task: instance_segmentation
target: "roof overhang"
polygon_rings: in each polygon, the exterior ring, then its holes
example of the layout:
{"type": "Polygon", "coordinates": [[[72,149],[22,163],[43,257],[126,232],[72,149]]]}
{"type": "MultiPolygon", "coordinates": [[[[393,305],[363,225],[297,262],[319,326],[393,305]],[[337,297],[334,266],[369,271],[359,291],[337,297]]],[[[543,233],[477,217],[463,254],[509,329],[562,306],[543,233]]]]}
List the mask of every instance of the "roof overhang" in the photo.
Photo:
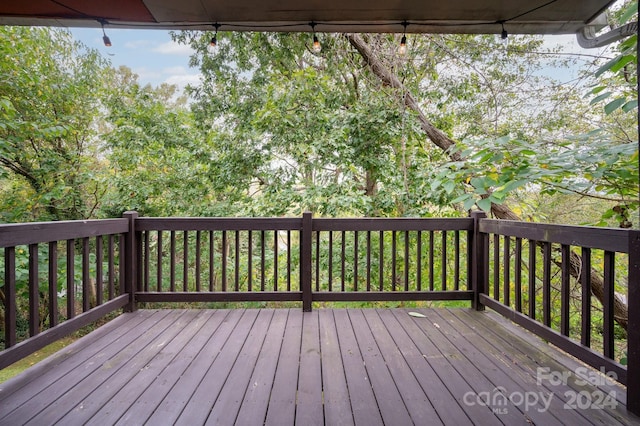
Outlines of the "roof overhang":
{"type": "Polygon", "coordinates": [[[220,30],[245,31],[275,31],[280,32],[309,31],[311,22],[316,22],[316,32],[401,32],[405,30],[403,23],[408,23],[406,31],[416,33],[500,33],[504,27],[510,34],[559,34],[576,33],[592,21],[611,4],[613,0],[388,0],[177,0],[31,0],[26,1],[0,0],[0,24],[15,25],[78,27],[99,27],[98,19],[105,20],[108,26],[128,28],[185,29],[212,30],[215,23],[220,24],[220,30]]]}

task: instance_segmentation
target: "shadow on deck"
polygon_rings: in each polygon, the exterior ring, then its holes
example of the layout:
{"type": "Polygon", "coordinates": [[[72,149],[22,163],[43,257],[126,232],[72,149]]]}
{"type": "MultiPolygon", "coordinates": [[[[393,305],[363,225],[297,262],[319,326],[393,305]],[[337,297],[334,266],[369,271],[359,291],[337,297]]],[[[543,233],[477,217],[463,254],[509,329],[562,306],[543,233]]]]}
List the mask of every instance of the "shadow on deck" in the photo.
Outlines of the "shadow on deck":
{"type": "Polygon", "coordinates": [[[627,412],[625,389],[599,372],[580,363],[494,313],[445,308],[412,310],[425,316],[417,318],[404,309],[321,309],[304,313],[300,309],[170,310],[142,310],[126,313],[6,383],[0,385],[0,425],[34,424],[179,424],[300,425],[325,424],[395,425],[470,424],[577,424],[640,424],[639,418],[627,412]]]}

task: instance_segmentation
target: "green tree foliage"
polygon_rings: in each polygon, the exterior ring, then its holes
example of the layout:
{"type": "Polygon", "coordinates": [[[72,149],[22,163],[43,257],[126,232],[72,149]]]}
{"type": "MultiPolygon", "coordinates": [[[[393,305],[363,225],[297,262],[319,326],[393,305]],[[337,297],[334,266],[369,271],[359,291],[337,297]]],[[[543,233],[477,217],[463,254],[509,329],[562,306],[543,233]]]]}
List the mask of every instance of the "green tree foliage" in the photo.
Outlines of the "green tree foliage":
{"type": "Polygon", "coordinates": [[[104,189],[97,178],[98,152],[94,122],[99,112],[101,87],[100,74],[107,64],[96,51],[87,49],[73,40],[67,31],[20,27],[1,27],[0,32],[0,163],[2,176],[1,219],[7,221],[42,219],[53,220],[86,218],[92,216],[104,189]]]}

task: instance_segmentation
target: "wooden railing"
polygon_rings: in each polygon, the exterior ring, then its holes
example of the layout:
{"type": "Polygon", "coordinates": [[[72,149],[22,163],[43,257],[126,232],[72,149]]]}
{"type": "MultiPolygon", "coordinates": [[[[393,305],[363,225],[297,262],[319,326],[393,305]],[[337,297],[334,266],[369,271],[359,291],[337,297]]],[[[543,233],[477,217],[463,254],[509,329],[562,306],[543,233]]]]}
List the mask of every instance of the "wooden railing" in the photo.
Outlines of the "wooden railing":
{"type": "MultiPolygon", "coordinates": [[[[640,359],[639,321],[640,299],[638,268],[640,264],[640,232],[629,230],[540,224],[486,219],[482,213],[476,213],[478,262],[477,267],[478,308],[488,307],[590,365],[606,373],[628,387],[629,395],[640,395],[640,378],[638,370],[640,359]],[[626,335],[627,345],[616,345],[616,336],[626,335]],[[603,340],[594,345],[596,332],[603,340]],[[627,359],[629,367],[620,363],[621,359],[627,359]]],[[[640,397],[628,398],[629,408],[638,413],[640,397]]]]}
{"type": "Polygon", "coordinates": [[[129,221],[124,219],[0,225],[0,247],[2,253],[3,284],[1,288],[2,303],[4,352],[0,353],[0,369],[62,337],[80,329],[109,313],[119,310],[130,303],[130,296],[124,287],[125,280],[123,267],[125,238],[129,229],[129,221]]]}
{"type": "Polygon", "coordinates": [[[472,247],[473,219],[313,219],[309,213],[298,219],[276,219],[229,218],[219,219],[197,218],[181,219],[139,218],[135,220],[135,228],[139,234],[137,251],[141,259],[141,268],[138,272],[136,302],[302,301],[305,310],[310,310],[313,302],[332,301],[473,300],[473,292],[467,283],[471,266],[468,254],[472,247]]]}
{"type": "Polygon", "coordinates": [[[300,218],[139,218],[136,212],[128,212],[123,219],[93,221],[0,225],[0,248],[3,252],[4,281],[2,286],[4,349],[0,354],[1,368],[121,307],[133,311],[140,303],[215,302],[301,302],[305,311],[311,310],[314,302],[447,300],[467,301],[478,310],[489,307],[587,363],[615,375],[620,382],[627,385],[629,410],[640,411],[640,231],[538,224],[490,220],[478,211],[469,218],[445,219],[315,219],[308,212],[300,218]],[[616,289],[627,288],[628,312],[615,307],[616,289]],[[627,348],[617,348],[615,336],[624,334],[616,323],[627,323],[627,348]],[[24,329],[27,339],[21,342],[20,329],[24,329]],[[628,367],[619,362],[624,355],[628,360],[628,367]],[[603,341],[596,342],[594,328],[603,341]],[[28,312],[25,319],[18,312],[28,312]]]}

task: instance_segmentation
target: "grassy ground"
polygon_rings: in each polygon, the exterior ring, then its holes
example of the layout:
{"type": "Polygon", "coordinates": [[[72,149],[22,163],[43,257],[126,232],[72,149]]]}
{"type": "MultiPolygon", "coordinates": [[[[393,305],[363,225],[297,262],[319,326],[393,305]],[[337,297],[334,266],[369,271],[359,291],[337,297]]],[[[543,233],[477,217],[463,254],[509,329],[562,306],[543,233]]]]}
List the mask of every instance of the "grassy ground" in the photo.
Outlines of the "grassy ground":
{"type": "Polygon", "coordinates": [[[65,347],[74,341],[77,337],[68,337],[57,341],[48,346],[13,364],[1,370],[0,371],[0,383],[1,383],[17,375],[28,368],[65,347]]]}

